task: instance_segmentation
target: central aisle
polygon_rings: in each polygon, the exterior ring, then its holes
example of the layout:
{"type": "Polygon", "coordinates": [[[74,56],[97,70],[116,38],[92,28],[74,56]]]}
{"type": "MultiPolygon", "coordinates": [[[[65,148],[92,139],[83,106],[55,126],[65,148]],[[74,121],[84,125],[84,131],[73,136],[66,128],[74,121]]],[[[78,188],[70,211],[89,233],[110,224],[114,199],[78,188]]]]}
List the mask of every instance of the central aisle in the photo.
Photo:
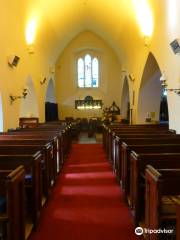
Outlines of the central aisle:
{"type": "Polygon", "coordinates": [[[41,215],[40,223],[36,232],[32,234],[30,240],[133,240],[137,239],[134,233],[134,229],[129,210],[124,201],[119,187],[117,184],[111,168],[106,158],[101,144],[73,144],[71,152],[66,162],[53,190],[52,194],[41,215]]]}

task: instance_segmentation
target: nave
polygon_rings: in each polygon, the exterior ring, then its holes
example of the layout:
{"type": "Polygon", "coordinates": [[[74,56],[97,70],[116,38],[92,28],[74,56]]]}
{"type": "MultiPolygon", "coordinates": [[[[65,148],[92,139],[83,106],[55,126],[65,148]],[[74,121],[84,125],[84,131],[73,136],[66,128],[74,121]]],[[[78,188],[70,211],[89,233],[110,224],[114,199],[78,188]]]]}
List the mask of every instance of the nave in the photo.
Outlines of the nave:
{"type": "MultiPolygon", "coordinates": [[[[0,29],[2,33],[0,62],[1,66],[0,91],[0,240],[26,240],[30,238],[41,238],[40,231],[42,225],[43,239],[50,236],[45,231],[53,231],[51,239],[55,236],[54,227],[61,233],[60,239],[74,238],[74,230],[80,229],[76,224],[83,226],[82,233],[88,228],[85,238],[92,236],[89,229],[95,228],[98,238],[101,227],[107,231],[111,229],[110,239],[116,238],[116,230],[121,238],[120,231],[133,235],[127,238],[133,239],[135,227],[142,227],[141,232],[146,240],[180,240],[180,107],[180,58],[180,0],[174,0],[71,0],[21,0],[17,1],[7,0],[1,2],[0,29]],[[96,172],[92,181],[86,171],[99,166],[86,166],[84,174],[77,172],[70,176],[83,176],[82,181],[70,178],[67,172],[72,161],[86,160],[83,155],[89,159],[90,153],[82,154],[73,160],[76,147],[86,148],[75,144],[80,135],[84,138],[81,143],[85,144],[90,143],[95,147],[97,143],[103,142],[104,158],[114,180],[121,209],[116,204],[116,200],[105,195],[112,191],[103,191],[103,196],[99,197],[100,176],[94,184],[96,172]],[[113,224],[109,220],[109,228],[102,222],[105,212],[101,215],[98,210],[101,209],[100,199],[109,212],[109,202],[115,201],[118,221],[113,224]],[[87,191],[91,208],[96,204],[97,213],[102,217],[95,217],[94,208],[89,212],[84,194],[77,200],[77,195],[73,191],[78,188],[85,190],[96,188],[93,197],[87,191]],[[79,205],[83,214],[88,213],[88,217],[93,214],[94,219],[100,219],[99,224],[91,223],[84,217],[77,216],[83,223],[74,221],[73,217],[76,212],[73,204],[79,205]],[[126,218],[129,222],[130,232],[121,222],[126,225],[124,211],[130,216],[126,218]],[[164,229],[172,231],[172,235],[156,234],[164,229]],[[64,197],[62,190],[73,194],[64,197]],[[56,221],[63,222],[62,227],[57,227],[56,221]],[[155,234],[146,233],[145,229],[153,230],[155,234]],[[55,221],[48,216],[55,213],[55,221]],[[54,208],[50,211],[52,199],[54,208]],[[103,138],[98,136],[103,130],[103,138]],[[89,134],[83,137],[84,131],[89,134]],[[47,225],[43,224],[47,218],[47,225]],[[73,230],[69,231],[73,223],[73,230]]],[[[90,162],[97,160],[95,152],[90,162]]],[[[74,163],[73,170],[81,168],[74,163]]],[[[111,179],[106,188],[110,188],[111,179]]],[[[104,181],[101,186],[105,187],[104,181]]]]}
{"type": "Polygon", "coordinates": [[[59,177],[47,204],[43,210],[41,216],[37,230],[31,235],[30,240],[48,240],[52,239],[71,240],[93,240],[120,240],[136,240],[137,238],[134,233],[134,228],[132,218],[129,210],[123,198],[123,195],[116,181],[110,165],[107,160],[105,153],[101,144],[73,144],[71,151],[59,177]]]}

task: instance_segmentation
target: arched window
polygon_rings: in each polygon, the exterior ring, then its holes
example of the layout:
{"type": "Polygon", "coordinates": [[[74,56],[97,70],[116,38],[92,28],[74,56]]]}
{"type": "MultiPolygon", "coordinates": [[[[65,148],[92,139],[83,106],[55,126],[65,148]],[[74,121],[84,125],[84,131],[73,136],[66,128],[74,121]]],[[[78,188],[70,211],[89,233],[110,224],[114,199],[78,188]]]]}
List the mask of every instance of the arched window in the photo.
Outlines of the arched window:
{"type": "Polygon", "coordinates": [[[78,82],[78,87],[83,88],[95,88],[99,86],[99,62],[97,58],[95,58],[88,54],[86,54],[83,58],[79,58],[77,64],[78,82]]]}

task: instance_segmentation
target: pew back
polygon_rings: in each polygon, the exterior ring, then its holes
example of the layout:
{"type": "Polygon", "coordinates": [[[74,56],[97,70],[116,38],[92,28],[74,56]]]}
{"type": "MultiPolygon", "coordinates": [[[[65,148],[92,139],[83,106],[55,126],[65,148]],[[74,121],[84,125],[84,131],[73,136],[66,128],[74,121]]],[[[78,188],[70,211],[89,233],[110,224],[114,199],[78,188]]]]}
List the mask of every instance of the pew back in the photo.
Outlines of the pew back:
{"type": "Polygon", "coordinates": [[[0,214],[0,221],[3,226],[2,225],[2,230],[3,238],[9,240],[25,240],[25,207],[24,186],[24,178],[25,174],[23,166],[20,166],[13,170],[0,170],[0,192],[1,196],[4,196],[6,200],[6,207],[5,212],[0,214]]]}

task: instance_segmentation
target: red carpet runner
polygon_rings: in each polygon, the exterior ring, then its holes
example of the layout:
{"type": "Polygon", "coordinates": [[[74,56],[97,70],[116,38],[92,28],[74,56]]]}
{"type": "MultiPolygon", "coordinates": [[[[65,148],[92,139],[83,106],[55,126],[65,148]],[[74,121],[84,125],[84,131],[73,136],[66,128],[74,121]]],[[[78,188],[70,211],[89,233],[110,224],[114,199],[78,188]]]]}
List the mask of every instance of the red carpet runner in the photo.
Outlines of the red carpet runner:
{"type": "Polygon", "coordinates": [[[33,240],[136,240],[136,238],[129,210],[124,201],[119,187],[116,182],[115,177],[102,149],[102,145],[98,144],[74,144],[70,155],[53,190],[52,195],[42,212],[39,227],[32,235],[30,239],[33,240]]]}

